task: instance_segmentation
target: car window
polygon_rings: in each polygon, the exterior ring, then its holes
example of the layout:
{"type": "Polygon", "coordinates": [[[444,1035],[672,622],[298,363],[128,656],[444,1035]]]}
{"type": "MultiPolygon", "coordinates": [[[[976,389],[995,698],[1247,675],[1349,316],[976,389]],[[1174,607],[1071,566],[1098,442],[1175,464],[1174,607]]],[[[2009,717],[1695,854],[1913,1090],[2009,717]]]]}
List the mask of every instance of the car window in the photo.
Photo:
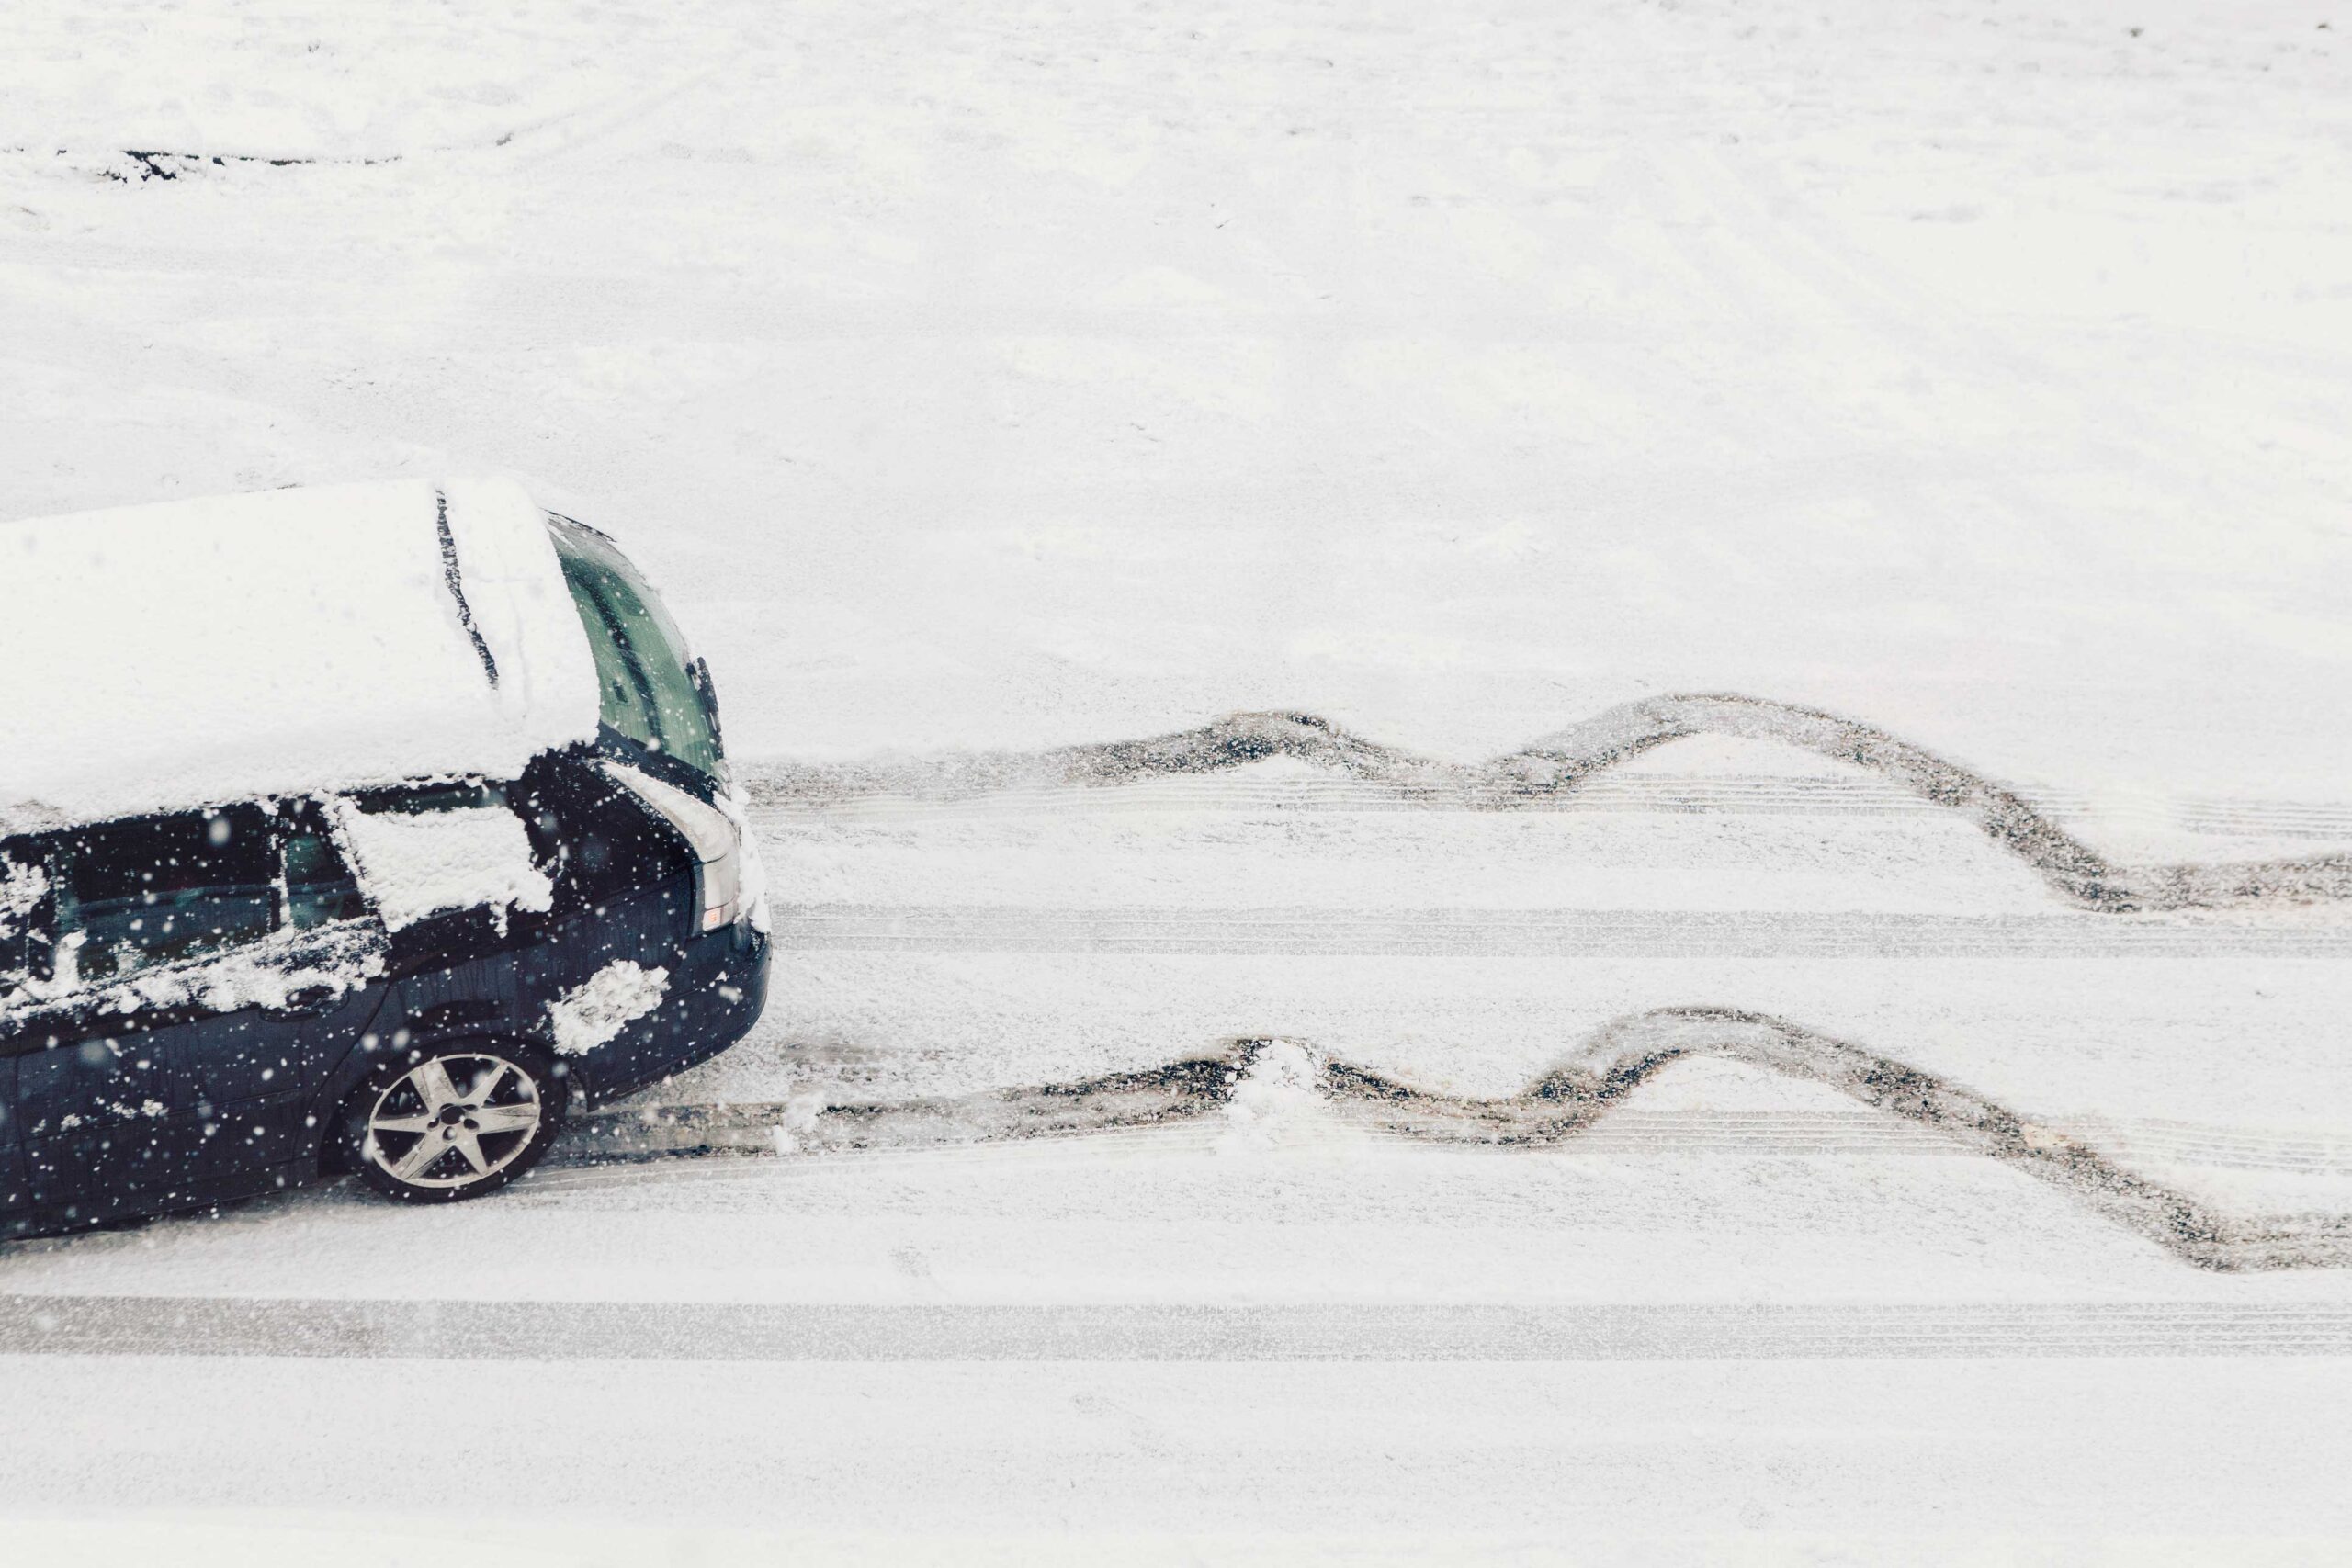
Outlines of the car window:
{"type": "Polygon", "coordinates": [[[71,985],[118,976],[260,939],[273,929],[278,863],[268,818],[258,806],[243,806],[72,829],[51,837],[49,864],[57,923],[56,976],[71,985]]]}
{"type": "Polygon", "coordinates": [[[477,777],[399,785],[352,792],[349,798],[365,814],[422,815],[467,809],[504,808],[509,802],[503,786],[477,777]]]}
{"type": "Polygon", "coordinates": [[[599,535],[567,519],[550,518],[560,562],[587,634],[598,671],[604,722],[620,734],[709,776],[719,773],[722,755],[707,694],[697,687],[686,661],[684,642],[656,593],[624,556],[599,535]]]}
{"type": "Polygon", "coordinates": [[[336,921],[363,918],[369,911],[352,871],[332,836],[322,814],[315,803],[306,802],[288,809],[284,816],[282,856],[286,889],[285,921],[293,930],[308,930],[336,921]]]}
{"type": "Polygon", "coordinates": [[[662,732],[650,683],[636,662],[628,657],[605,605],[594,590],[592,570],[566,558],[564,573],[586,629],[598,676],[602,721],[618,733],[652,750],[662,750],[662,732]]]}

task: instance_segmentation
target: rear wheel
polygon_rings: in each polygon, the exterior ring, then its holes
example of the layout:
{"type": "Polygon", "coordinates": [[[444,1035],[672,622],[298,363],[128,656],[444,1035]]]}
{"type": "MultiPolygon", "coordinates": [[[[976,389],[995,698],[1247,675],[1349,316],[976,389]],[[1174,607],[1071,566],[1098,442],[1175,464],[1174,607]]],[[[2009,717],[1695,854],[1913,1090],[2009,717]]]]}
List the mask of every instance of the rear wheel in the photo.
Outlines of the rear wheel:
{"type": "Polygon", "coordinates": [[[371,1186],[394,1199],[413,1202],[447,1202],[481,1196],[504,1186],[537,1164],[560,1126],[566,1105],[565,1082],[535,1049],[503,1043],[437,1049],[388,1066],[354,1096],[346,1124],[356,1144],[356,1168],[371,1186]]]}

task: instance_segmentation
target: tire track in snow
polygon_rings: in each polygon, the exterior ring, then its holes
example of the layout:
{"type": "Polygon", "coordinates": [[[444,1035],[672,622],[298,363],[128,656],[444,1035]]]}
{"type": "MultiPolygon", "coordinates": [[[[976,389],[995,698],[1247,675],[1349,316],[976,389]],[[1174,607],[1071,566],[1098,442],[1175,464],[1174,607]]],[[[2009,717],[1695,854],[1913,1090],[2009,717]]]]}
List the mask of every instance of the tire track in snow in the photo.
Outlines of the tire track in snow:
{"type": "Polygon", "coordinates": [[[1103,1132],[1188,1120],[1222,1108],[1255,1058],[1261,1042],[1241,1040],[1217,1055],[1067,1083],[1019,1087],[957,1096],[918,1097],[894,1102],[805,1100],[628,1107],[595,1111],[575,1119],[546,1159],[555,1166],[731,1150],[789,1154],[881,1148],[918,1148],[1103,1132]]]}
{"type": "MultiPolygon", "coordinates": [[[[1637,775],[1594,776],[1574,791],[1518,802],[1521,809],[1598,814],[1679,814],[1895,818],[1936,816],[1936,804],[1876,777],[1854,779],[1737,774],[1700,777],[1657,777],[1637,775]]],[[[2352,841],[2352,807],[2316,802],[2194,798],[2173,801],[2095,800],[2078,794],[2037,788],[2020,792],[2038,811],[2057,818],[2090,816],[2211,837],[2301,838],[2352,841]]],[[[1208,789],[1199,776],[1133,782],[1085,803],[1085,810],[1250,812],[1310,810],[1410,812],[1432,807],[1381,784],[1333,775],[1265,782],[1235,777],[1208,789]]],[[[1017,815],[1069,805],[1069,787],[1008,787],[991,795],[946,799],[887,795],[840,799],[811,808],[835,819],[1017,815]]],[[[792,807],[755,807],[754,818],[773,822],[802,814],[792,807]]]]}
{"type": "MultiPolygon", "coordinates": [[[[2076,1132],[2030,1119],[1953,1082],[1838,1038],[1765,1014],[1724,1008],[1681,1007],[1636,1013],[1605,1025],[1558,1066],[1516,1095],[1485,1100],[1434,1092],[1327,1056],[1312,1063],[1311,1089],[1358,1129],[1425,1142],[1511,1147],[1551,1147],[1588,1134],[1660,1069],[1690,1056],[1724,1059],[1835,1089],[1874,1111],[1932,1131],[1952,1145],[2024,1172],[2198,1268],[2224,1271],[2352,1266],[2352,1213],[2235,1216],[2130,1169],[2076,1132]]],[[[918,1147],[1092,1132],[1179,1122],[1225,1108],[1272,1042],[1242,1039],[1221,1055],[1085,1081],[888,1103],[802,1103],[626,1108],[583,1117],[552,1157],[568,1165],[732,1149],[786,1153],[918,1147]]],[[[2216,1134],[2210,1142],[2226,1151],[2233,1141],[2216,1134]]],[[[2181,1139],[2162,1153],[2181,1156],[2181,1139]]]]}
{"type": "Polygon", "coordinates": [[[1828,1086],[1874,1109],[1934,1130],[1967,1148],[2057,1188],[2090,1209],[2203,1269],[2227,1270],[2352,1266],[2352,1213],[2236,1217],[2128,1169],[2076,1134],[2027,1118],[1968,1089],[1845,1041],[1762,1013],[1704,1007],[1659,1009],[1606,1024],[1567,1061],[1514,1097],[1486,1100],[1436,1094],[1334,1060],[1322,1064],[1322,1088],[1364,1125],[1399,1135],[1445,1142],[1535,1145],[1555,1145],[1587,1131],[1660,1069],[1685,1057],[1719,1058],[1828,1086]]]}
{"type": "Polygon", "coordinates": [[[1239,713],[1197,728],[1148,738],[1024,752],[981,753],[831,765],[773,764],[745,770],[755,805],[816,807],[881,796],[957,801],[1007,791],[1097,787],[1159,777],[1217,773],[1281,756],[1301,761],[1422,805],[1501,810],[1554,805],[1614,767],[1669,741],[1704,735],[1779,742],[1865,769],[1921,801],[1958,815],[2036,872],[2061,897],[2082,908],[2109,913],[2216,908],[2352,899],[2352,852],[2247,862],[2130,865],[2110,860],[2010,789],[1874,726],[1816,709],[1734,694],[1690,694],[1630,701],[1483,764],[1447,763],[1372,742],[1310,714],[1239,713]]]}
{"type": "Polygon", "coordinates": [[[1890,911],[1849,912],[1452,908],[1361,909],[1311,906],[1260,908],[786,904],[773,908],[772,935],[778,952],[855,952],[1616,957],[2083,957],[2149,958],[2229,953],[2296,958],[2352,959],[2352,928],[2096,919],[2075,915],[1951,916],[1890,911]]]}
{"type": "Polygon", "coordinates": [[[2352,1356],[2352,1306],[2196,1303],[1599,1303],[1558,1305],[780,1303],[48,1295],[0,1297],[0,1354],[554,1361],[1206,1361],[1397,1360],[1433,1361],[2094,1358],[2307,1358],[2352,1356]]]}
{"type": "MultiPolygon", "coordinates": [[[[549,1156],[549,1168],[592,1168],[656,1156],[737,1151],[821,1154],[873,1149],[916,1151],[1022,1139],[1104,1133],[1183,1122],[1223,1106],[1222,1089],[1179,1080],[1206,1070],[1239,1072],[1246,1060],[1213,1058],[1086,1082],[885,1102],[830,1100],[819,1094],[800,1102],[677,1103],[591,1113],[549,1156]],[[1125,1083],[1118,1105],[1097,1086],[1125,1083]]],[[[1928,1128],[1870,1111],[1619,1111],[1580,1134],[1589,1147],[1679,1156],[1945,1157],[1968,1149],[1928,1128]]],[[[2151,1162],[2312,1177],[2352,1177],[2352,1136],[2264,1132],[2171,1120],[2076,1116],[2049,1123],[2112,1155],[2151,1162]]]]}

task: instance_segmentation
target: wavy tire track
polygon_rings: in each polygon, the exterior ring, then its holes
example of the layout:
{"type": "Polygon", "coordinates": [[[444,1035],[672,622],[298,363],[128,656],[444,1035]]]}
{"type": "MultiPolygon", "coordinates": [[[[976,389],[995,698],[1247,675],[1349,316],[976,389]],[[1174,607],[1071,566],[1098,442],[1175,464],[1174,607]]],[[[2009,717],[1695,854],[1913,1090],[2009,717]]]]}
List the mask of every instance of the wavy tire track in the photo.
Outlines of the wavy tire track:
{"type": "Polygon", "coordinates": [[[1575,1056],[1515,1097],[1484,1100],[1431,1093],[1338,1061],[1322,1064],[1323,1089],[1366,1124],[1395,1134],[1442,1142],[1536,1145],[1557,1144],[1588,1131],[1661,1068],[1689,1056],[1717,1057],[1826,1085],[1874,1109],[1934,1130],[1972,1150],[2031,1176],[2199,1268],[2230,1270],[2352,1266],[2352,1214],[2234,1217],[2130,1170],[2075,1135],[2031,1121],[1968,1089],[1857,1045],[1769,1015],[1729,1009],[1696,1007],[1655,1010],[1605,1025],[1575,1056]]]}
{"type": "MultiPolygon", "coordinates": [[[[1938,1133],[1966,1149],[2024,1172],[2199,1269],[2230,1271],[2352,1266],[2352,1214],[2234,1216],[2127,1168],[2078,1136],[2030,1120],[1964,1087],[1855,1044],[1767,1014],[1714,1007],[1674,1007],[1631,1015],[1604,1026],[1561,1065],[1516,1095],[1484,1100],[1431,1092],[1328,1056],[1317,1063],[1313,1088],[1359,1128],[1430,1143],[1533,1147],[1556,1145],[1589,1132],[1660,1069],[1690,1056],[1725,1059],[1832,1088],[1870,1108],[1938,1133]]],[[[550,1163],[574,1165],[729,1149],[793,1152],[923,1147],[1099,1132],[1181,1122],[1223,1109],[1271,1041],[1240,1040],[1220,1055],[1079,1082],[884,1103],[647,1107],[594,1114],[569,1134],[550,1163]]]]}
{"type": "Polygon", "coordinates": [[[2006,787],[1877,727],[1824,711],[1733,693],[1660,695],[1623,704],[1483,764],[1452,764],[1372,742],[1311,714],[1238,713],[1196,728],[1150,738],[1053,749],[834,765],[774,765],[752,773],[749,787],[758,804],[817,806],[886,794],[940,801],[1019,789],[1100,787],[1168,775],[1213,773],[1278,757],[1291,758],[1385,788],[1420,804],[1502,810],[1546,804],[1641,753],[1674,740],[1708,735],[1780,742],[1868,770],[1920,798],[1965,818],[1996,844],[2033,869],[2059,896],[2080,908],[2103,912],[2162,911],[2352,899],[2352,853],[2250,862],[2132,866],[2112,862],[2006,787]]]}

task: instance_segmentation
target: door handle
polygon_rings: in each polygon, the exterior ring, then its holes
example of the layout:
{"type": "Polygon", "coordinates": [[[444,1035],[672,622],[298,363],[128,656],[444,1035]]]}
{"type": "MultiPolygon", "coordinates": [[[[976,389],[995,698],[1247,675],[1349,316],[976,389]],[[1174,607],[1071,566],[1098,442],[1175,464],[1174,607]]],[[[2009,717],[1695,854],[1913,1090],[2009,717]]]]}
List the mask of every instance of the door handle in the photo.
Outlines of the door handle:
{"type": "Polygon", "coordinates": [[[270,1017],[288,1019],[317,1016],[332,1010],[339,1001],[343,994],[341,988],[326,984],[313,984],[290,990],[279,1004],[264,1007],[263,1011],[270,1017]]]}

